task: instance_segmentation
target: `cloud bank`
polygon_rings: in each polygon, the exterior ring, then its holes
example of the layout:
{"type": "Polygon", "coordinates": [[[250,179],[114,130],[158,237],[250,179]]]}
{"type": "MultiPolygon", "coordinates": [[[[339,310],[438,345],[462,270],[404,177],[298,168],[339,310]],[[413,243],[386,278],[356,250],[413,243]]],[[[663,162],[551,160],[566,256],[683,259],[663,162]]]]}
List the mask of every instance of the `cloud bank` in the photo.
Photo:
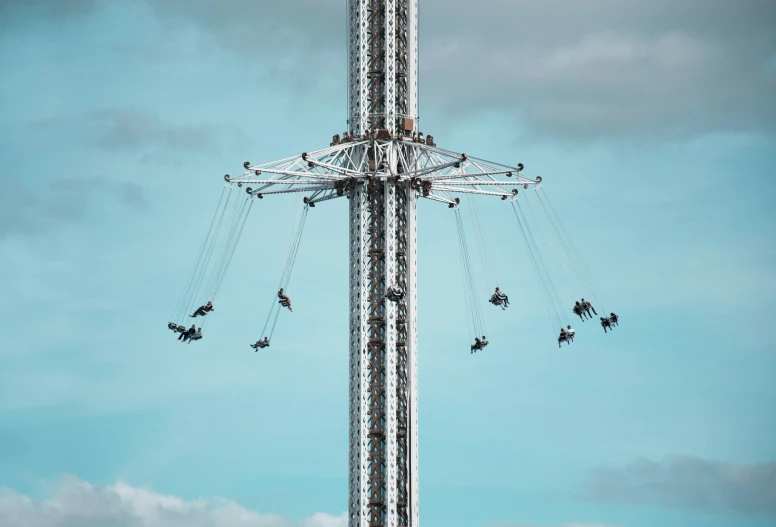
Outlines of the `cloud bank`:
{"type": "Polygon", "coordinates": [[[715,512],[736,512],[746,514],[776,516],[776,462],[753,464],[735,464],[687,456],[677,456],[658,461],[639,459],[622,468],[603,467],[596,469],[584,484],[580,497],[586,500],[611,503],[660,504],[667,507],[700,509],[715,512]]]}
{"type": "MultiPolygon", "coordinates": [[[[598,0],[569,1],[485,0],[475,3],[464,0],[421,0],[420,27],[421,105],[437,105],[454,118],[480,111],[508,114],[534,134],[575,140],[602,138],[672,139],[719,131],[776,132],[776,32],[776,4],[770,0],[656,0],[651,2],[598,0]]],[[[216,4],[206,0],[145,0],[160,19],[180,21],[198,27],[225,48],[277,65],[297,76],[311,64],[328,75],[343,75],[345,62],[345,9],[343,0],[298,0],[274,3],[228,0],[216,4]]]]}
{"type": "Polygon", "coordinates": [[[49,231],[54,228],[81,221],[102,202],[109,204],[119,203],[126,210],[143,212],[149,208],[144,187],[132,181],[110,179],[84,176],[58,179],[39,189],[32,189],[13,179],[3,182],[0,186],[0,241],[12,235],[31,235],[49,231]]]}
{"type": "MultiPolygon", "coordinates": [[[[463,114],[496,113],[514,120],[515,124],[534,135],[575,141],[605,139],[668,141],[718,132],[745,132],[776,135],[776,3],[771,0],[654,0],[646,3],[640,0],[543,0],[485,0],[475,3],[464,0],[421,0],[420,26],[421,108],[433,107],[451,120],[460,120],[463,114]]],[[[144,15],[157,18],[169,30],[196,31],[206,47],[214,46],[230,52],[251,67],[263,67],[269,74],[268,82],[279,81],[296,86],[313,85],[321,77],[345,80],[345,0],[290,0],[286,2],[257,2],[250,0],[123,0],[142,7],[144,15]]],[[[98,12],[105,3],[94,0],[79,0],[66,9],[56,0],[11,1],[5,18],[19,17],[13,27],[21,27],[23,17],[47,17],[55,20],[98,12]]],[[[107,144],[132,144],[138,137],[132,130],[143,119],[117,114],[109,117],[126,131],[107,136],[107,144]]],[[[205,128],[189,134],[173,130],[158,135],[177,146],[211,145],[205,128]]]]}
{"type": "Polygon", "coordinates": [[[177,497],[165,495],[119,482],[114,485],[102,487],[93,485],[73,477],[67,477],[55,488],[50,497],[40,500],[34,499],[7,488],[0,488],[0,524],[6,527],[347,527],[347,514],[335,516],[320,512],[298,523],[276,515],[263,515],[245,508],[230,500],[220,499],[202,499],[187,501],[177,497]]]}

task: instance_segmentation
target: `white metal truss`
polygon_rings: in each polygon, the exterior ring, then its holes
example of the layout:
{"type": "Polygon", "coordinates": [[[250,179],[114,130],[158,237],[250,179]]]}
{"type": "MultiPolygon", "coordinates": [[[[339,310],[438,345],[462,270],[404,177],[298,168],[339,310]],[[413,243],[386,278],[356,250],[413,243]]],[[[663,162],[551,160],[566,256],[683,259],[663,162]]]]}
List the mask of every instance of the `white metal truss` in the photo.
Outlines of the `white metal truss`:
{"type": "Polygon", "coordinates": [[[341,143],[316,151],[260,165],[244,164],[245,170],[241,176],[225,176],[226,182],[237,183],[240,187],[249,185],[247,192],[262,198],[270,194],[306,193],[305,202],[313,206],[320,202],[350,195],[355,188],[361,185],[390,181],[397,184],[406,182],[424,198],[454,206],[458,202],[455,195],[464,194],[489,195],[506,199],[517,194],[519,188],[540,184],[541,176],[534,179],[523,176],[522,165],[508,166],[406,139],[381,140],[361,138],[341,143]]]}
{"type": "Polygon", "coordinates": [[[348,0],[348,132],[333,137],[329,147],[264,164],[245,163],[243,175],[224,177],[259,198],[275,194],[301,193],[309,206],[344,197],[349,200],[350,219],[349,268],[350,321],[349,448],[349,527],[419,527],[417,285],[417,235],[416,208],[419,197],[456,207],[461,194],[487,195],[506,200],[516,195],[520,187],[539,184],[541,179],[522,176],[523,165],[509,166],[438,148],[430,135],[424,139],[418,128],[418,0],[348,0]],[[405,292],[404,300],[396,302],[385,297],[392,286],[405,292]]]}
{"type": "Polygon", "coordinates": [[[346,142],[334,141],[326,148],[258,166],[245,162],[243,175],[224,178],[260,198],[273,194],[304,193],[304,201],[313,207],[319,202],[346,197],[350,202],[350,342],[349,523],[351,527],[417,527],[419,507],[418,441],[417,258],[416,202],[420,197],[455,207],[461,194],[494,196],[505,200],[517,195],[519,187],[540,184],[541,178],[530,179],[522,174],[522,165],[506,166],[405,138],[382,140],[366,135],[346,142]],[[396,303],[386,299],[388,287],[398,287],[405,292],[404,302],[396,303]]]}

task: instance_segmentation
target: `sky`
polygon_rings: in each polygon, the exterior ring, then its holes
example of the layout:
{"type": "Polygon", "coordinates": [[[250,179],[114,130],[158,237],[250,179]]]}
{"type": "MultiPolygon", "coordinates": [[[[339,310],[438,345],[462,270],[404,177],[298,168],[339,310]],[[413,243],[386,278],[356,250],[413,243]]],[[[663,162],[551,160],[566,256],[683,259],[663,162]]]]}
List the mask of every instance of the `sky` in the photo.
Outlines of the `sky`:
{"type": "MultiPolygon", "coordinates": [[[[480,202],[496,276],[513,304],[505,312],[486,306],[489,348],[471,356],[453,217],[445,206],[425,201],[418,206],[419,268],[420,517],[423,527],[763,527],[776,522],[776,349],[771,338],[776,286],[776,4],[771,0],[589,0],[504,1],[420,0],[420,128],[444,148],[506,163],[524,162],[527,176],[537,176],[621,323],[611,334],[578,321],[575,343],[558,350],[518,227],[502,202],[480,202]]],[[[256,202],[203,339],[191,345],[178,344],[166,326],[205,234],[227,173],[240,174],[245,160],[260,164],[324,146],[346,127],[345,5],[341,0],[252,1],[248,0],[0,0],[0,348],[0,525],[12,527],[345,527],[347,502],[347,209],[339,200],[312,209],[291,284],[295,312],[281,315],[271,348],[255,354],[247,345],[257,339],[275,289],[301,201],[297,194],[256,202]]],[[[588,291],[569,280],[572,295],[588,291]]]]}

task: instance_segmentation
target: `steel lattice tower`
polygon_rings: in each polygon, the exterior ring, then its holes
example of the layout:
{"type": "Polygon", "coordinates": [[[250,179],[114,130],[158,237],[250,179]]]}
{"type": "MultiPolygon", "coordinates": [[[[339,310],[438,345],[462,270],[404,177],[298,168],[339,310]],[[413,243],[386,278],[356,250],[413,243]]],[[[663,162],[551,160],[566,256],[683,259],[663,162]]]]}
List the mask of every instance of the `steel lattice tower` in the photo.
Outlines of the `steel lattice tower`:
{"type": "MultiPolygon", "coordinates": [[[[350,201],[350,438],[349,514],[351,525],[388,527],[418,525],[418,430],[416,270],[416,198],[408,181],[387,181],[356,190],[350,201]],[[386,301],[387,288],[394,285],[407,292],[404,303],[386,301]]],[[[350,130],[357,136],[368,130],[383,130],[382,135],[396,136],[401,132],[413,132],[417,116],[418,0],[352,0],[348,3],[349,111],[350,130]]],[[[401,172],[399,158],[388,155],[385,169],[397,174],[401,172]]]]}
{"type": "Polygon", "coordinates": [[[307,192],[304,202],[313,207],[320,202],[343,197],[349,200],[350,387],[349,394],[349,527],[418,527],[419,484],[418,465],[417,229],[416,222],[417,199],[423,197],[455,207],[460,201],[453,195],[463,193],[513,198],[518,190],[504,188],[496,176],[512,177],[524,186],[540,182],[521,175],[522,165],[512,167],[437,148],[432,137],[418,133],[418,0],[348,0],[348,131],[334,136],[329,147],[262,165],[244,164],[245,173],[237,177],[225,176],[227,182],[259,185],[246,191],[260,198],[272,194],[307,192]],[[388,288],[400,288],[405,294],[401,302],[387,299],[388,288]]]}

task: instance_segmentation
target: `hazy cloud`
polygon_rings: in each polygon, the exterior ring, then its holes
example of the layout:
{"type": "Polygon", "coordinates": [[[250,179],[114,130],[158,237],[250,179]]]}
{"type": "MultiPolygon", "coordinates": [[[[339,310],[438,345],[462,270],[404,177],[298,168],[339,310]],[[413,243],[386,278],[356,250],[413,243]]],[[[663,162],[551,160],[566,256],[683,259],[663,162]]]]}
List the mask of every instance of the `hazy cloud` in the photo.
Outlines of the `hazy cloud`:
{"type": "Polygon", "coordinates": [[[90,127],[92,138],[98,146],[111,150],[129,152],[158,152],[213,153],[218,151],[221,141],[244,134],[239,128],[228,125],[202,124],[174,124],[163,120],[155,113],[130,109],[112,108],[91,112],[86,117],[86,122],[90,127]]]}
{"type": "Polygon", "coordinates": [[[0,240],[14,234],[28,235],[46,231],[55,226],[80,220],[95,207],[98,201],[104,199],[120,203],[129,208],[140,211],[146,210],[148,206],[143,187],[131,181],[117,181],[93,177],[67,178],[54,181],[48,185],[31,189],[14,180],[3,181],[0,193],[0,240]]]}
{"type": "MultiPolygon", "coordinates": [[[[437,107],[453,120],[467,114],[495,112],[512,118],[523,133],[569,140],[622,139],[664,141],[726,130],[776,134],[776,3],[771,0],[655,0],[647,3],[639,0],[515,0],[507,3],[502,0],[421,0],[420,24],[421,108],[437,107]]],[[[285,2],[258,2],[251,0],[122,0],[143,4],[171,30],[197,28],[207,41],[243,56],[288,84],[302,88],[325,76],[344,80],[346,60],[346,13],[344,0],[292,0],[285,2]]],[[[137,129],[144,123],[159,126],[154,116],[115,111],[102,117],[113,124],[103,141],[109,145],[133,145],[146,141],[137,129]]],[[[182,148],[215,145],[209,126],[190,129],[162,128],[154,138],[182,148]]],[[[101,4],[96,0],[69,2],[35,0],[26,9],[54,16],[88,12],[101,4]]],[[[21,10],[22,0],[7,3],[21,10]]]]}
{"type": "Polygon", "coordinates": [[[658,461],[640,459],[622,468],[603,467],[596,469],[585,483],[580,497],[590,501],[621,503],[657,503],[668,507],[689,508],[721,512],[735,512],[776,516],[776,462],[756,464],[734,464],[686,456],[677,456],[658,461]]]}
{"type": "Polygon", "coordinates": [[[50,18],[60,19],[83,15],[93,12],[98,6],[100,2],[97,0],[0,0],[0,24],[9,23],[18,15],[31,15],[35,17],[50,18]]]}
{"type": "MultiPolygon", "coordinates": [[[[768,65],[776,55],[776,4],[770,0],[728,0],[584,1],[485,0],[475,3],[462,0],[421,0],[421,105],[439,104],[452,116],[479,111],[505,112],[524,125],[526,132],[569,139],[640,138],[663,140],[717,131],[743,130],[773,133],[776,128],[776,75],[768,65]]],[[[222,45],[276,65],[285,60],[288,70],[297,74],[324,73],[345,75],[345,3],[341,0],[258,3],[250,0],[231,0],[215,3],[204,0],[146,0],[160,17],[191,22],[214,36],[222,45]]]]}
{"type": "Polygon", "coordinates": [[[347,515],[333,516],[321,512],[298,523],[279,516],[261,514],[242,507],[233,501],[224,499],[200,499],[188,501],[174,496],[159,494],[147,489],[139,488],[120,482],[110,486],[95,486],[71,476],[62,481],[47,498],[39,500],[23,495],[11,489],[0,489],[0,523],[5,527],[270,527],[347,527],[347,515]]]}

